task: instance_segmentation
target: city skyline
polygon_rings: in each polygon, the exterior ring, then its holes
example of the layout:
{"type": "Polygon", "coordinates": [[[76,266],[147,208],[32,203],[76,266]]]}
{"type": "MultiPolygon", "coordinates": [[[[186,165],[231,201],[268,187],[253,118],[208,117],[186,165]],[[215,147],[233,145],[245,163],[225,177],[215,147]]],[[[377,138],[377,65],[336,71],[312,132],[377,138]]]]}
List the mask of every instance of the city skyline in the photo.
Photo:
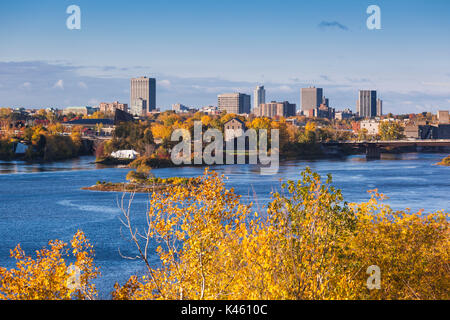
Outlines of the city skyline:
{"type": "Polygon", "coordinates": [[[0,106],[31,107],[95,105],[103,101],[128,101],[130,96],[129,79],[141,75],[157,78],[158,106],[167,109],[176,102],[196,106],[216,104],[218,94],[225,92],[241,92],[251,94],[257,85],[264,85],[267,91],[266,101],[289,101],[300,106],[299,88],[313,86],[324,88],[331,101],[331,107],[341,110],[350,107],[355,111],[355,100],[359,90],[372,89],[383,93],[383,113],[415,113],[450,108],[450,44],[444,40],[450,31],[450,23],[444,14],[450,10],[449,1],[435,1],[428,3],[421,1],[378,1],[382,14],[382,30],[368,30],[365,23],[367,18],[366,9],[370,3],[363,1],[349,1],[344,4],[327,1],[312,3],[262,1],[256,10],[253,1],[242,2],[238,11],[233,10],[233,3],[193,1],[188,4],[179,1],[142,3],[127,7],[124,1],[109,2],[103,1],[90,2],[83,0],[75,3],[81,7],[82,21],[81,30],[68,30],[65,26],[69,1],[42,1],[38,3],[28,1],[4,2],[0,3],[0,41],[6,44],[0,53],[0,106]],[[283,17],[277,24],[260,24],[274,14],[283,17]],[[139,19],[147,13],[148,24],[139,19]],[[233,24],[226,23],[229,16],[233,16],[233,24]],[[272,50],[271,47],[283,47],[285,50],[272,50]]]}

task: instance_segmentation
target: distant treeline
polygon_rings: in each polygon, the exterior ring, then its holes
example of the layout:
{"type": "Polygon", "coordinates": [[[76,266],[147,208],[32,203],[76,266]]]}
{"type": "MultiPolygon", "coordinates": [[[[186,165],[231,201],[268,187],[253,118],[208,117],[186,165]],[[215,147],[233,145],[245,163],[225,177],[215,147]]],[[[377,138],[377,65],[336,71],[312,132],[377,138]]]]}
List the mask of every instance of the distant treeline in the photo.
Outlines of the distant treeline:
{"type": "Polygon", "coordinates": [[[20,140],[11,138],[7,139],[0,139],[0,159],[5,161],[14,160],[37,161],[54,161],[70,159],[91,152],[92,146],[88,143],[81,140],[81,136],[77,131],[70,136],[55,134],[50,133],[41,127],[31,129],[31,131],[20,143],[26,144],[27,148],[24,154],[16,154],[15,149],[20,140]]]}

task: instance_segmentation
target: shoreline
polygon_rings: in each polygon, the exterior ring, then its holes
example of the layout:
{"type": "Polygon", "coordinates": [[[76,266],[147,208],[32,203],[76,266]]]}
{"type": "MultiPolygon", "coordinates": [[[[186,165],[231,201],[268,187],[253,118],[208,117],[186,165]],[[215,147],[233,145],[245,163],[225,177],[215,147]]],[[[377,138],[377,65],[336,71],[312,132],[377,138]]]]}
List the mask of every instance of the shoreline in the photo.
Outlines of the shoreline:
{"type": "Polygon", "coordinates": [[[148,185],[144,185],[129,183],[113,183],[109,182],[104,184],[99,184],[88,187],[82,187],[81,190],[93,191],[102,192],[124,192],[147,193],[152,193],[156,191],[163,191],[173,186],[167,185],[156,185],[152,186],[148,185]]]}

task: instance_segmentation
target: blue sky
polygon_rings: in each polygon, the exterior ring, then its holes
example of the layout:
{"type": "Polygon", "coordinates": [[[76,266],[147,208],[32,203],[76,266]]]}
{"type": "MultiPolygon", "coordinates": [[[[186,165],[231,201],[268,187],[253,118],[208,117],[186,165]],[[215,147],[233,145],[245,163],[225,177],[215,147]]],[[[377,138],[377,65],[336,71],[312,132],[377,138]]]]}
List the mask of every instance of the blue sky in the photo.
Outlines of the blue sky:
{"type": "Polygon", "coordinates": [[[383,100],[385,112],[400,113],[445,110],[450,108],[450,0],[417,1],[392,0],[386,1],[320,0],[316,1],[286,0],[271,1],[261,0],[192,0],[188,1],[58,0],[0,1],[0,106],[51,106],[92,105],[102,101],[129,101],[129,77],[144,75],[157,78],[157,105],[164,109],[177,102],[195,106],[217,104],[217,94],[236,91],[251,93],[256,85],[265,84],[267,100],[287,100],[300,104],[300,87],[313,85],[322,87],[332,106],[338,109],[349,107],[354,109],[358,89],[376,89],[383,100]],[[66,25],[66,8],[73,3],[81,8],[81,30],[67,30],[66,25]],[[367,7],[374,4],[381,8],[382,30],[370,30],[366,28],[367,7]]]}

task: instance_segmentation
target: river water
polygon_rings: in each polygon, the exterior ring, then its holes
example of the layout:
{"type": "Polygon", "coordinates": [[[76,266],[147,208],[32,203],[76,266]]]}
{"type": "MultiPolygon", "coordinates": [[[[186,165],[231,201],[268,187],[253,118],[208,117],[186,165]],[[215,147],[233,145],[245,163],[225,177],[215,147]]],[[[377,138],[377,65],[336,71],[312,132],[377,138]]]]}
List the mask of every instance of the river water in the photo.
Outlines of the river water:
{"type": "MultiPolygon", "coordinates": [[[[94,185],[98,181],[123,182],[129,169],[101,168],[93,164],[94,157],[83,157],[75,160],[46,164],[27,164],[19,162],[8,163],[0,161],[0,266],[9,268],[14,266],[14,261],[9,258],[9,250],[20,244],[27,254],[32,254],[52,239],[70,240],[74,233],[79,229],[83,230],[96,249],[95,264],[100,267],[101,276],[96,282],[100,298],[108,299],[116,281],[123,283],[133,274],[141,274],[145,271],[141,262],[123,258],[119,253],[119,248],[123,255],[132,256],[136,254],[127,240],[126,233],[121,233],[120,211],[116,203],[122,194],[86,191],[81,190],[81,187],[94,185]]],[[[444,154],[414,154],[384,155],[382,160],[368,161],[362,156],[352,156],[344,160],[290,161],[281,163],[278,174],[271,176],[262,176],[257,166],[246,165],[220,166],[213,168],[228,177],[227,185],[235,188],[236,192],[244,196],[244,201],[255,198],[261,207],[270,200],[270,191],[279,190],[280,180],[299,179],[301,171],[308,166],[325,177],[327,173],[332,173],[335,186],[342,189],[345,200],[349,202],[359,202],[368,200],[370,195],[365,191],[376,188],[390,198],[386,202],[396,209],[410,208],[414,210],[423,209],[427,212],[441,210],[450,211],[450,168],[433,165],[447,155],[444,154]]],[[[156,169],[152,172],[159,177],[183,176],[190,177],[201,175],[204,169],[197,167],[156,169]]],[[[132,206],[133,219],[137,225],[143,225],[148,195],[137,195],[132,206]]]]}

